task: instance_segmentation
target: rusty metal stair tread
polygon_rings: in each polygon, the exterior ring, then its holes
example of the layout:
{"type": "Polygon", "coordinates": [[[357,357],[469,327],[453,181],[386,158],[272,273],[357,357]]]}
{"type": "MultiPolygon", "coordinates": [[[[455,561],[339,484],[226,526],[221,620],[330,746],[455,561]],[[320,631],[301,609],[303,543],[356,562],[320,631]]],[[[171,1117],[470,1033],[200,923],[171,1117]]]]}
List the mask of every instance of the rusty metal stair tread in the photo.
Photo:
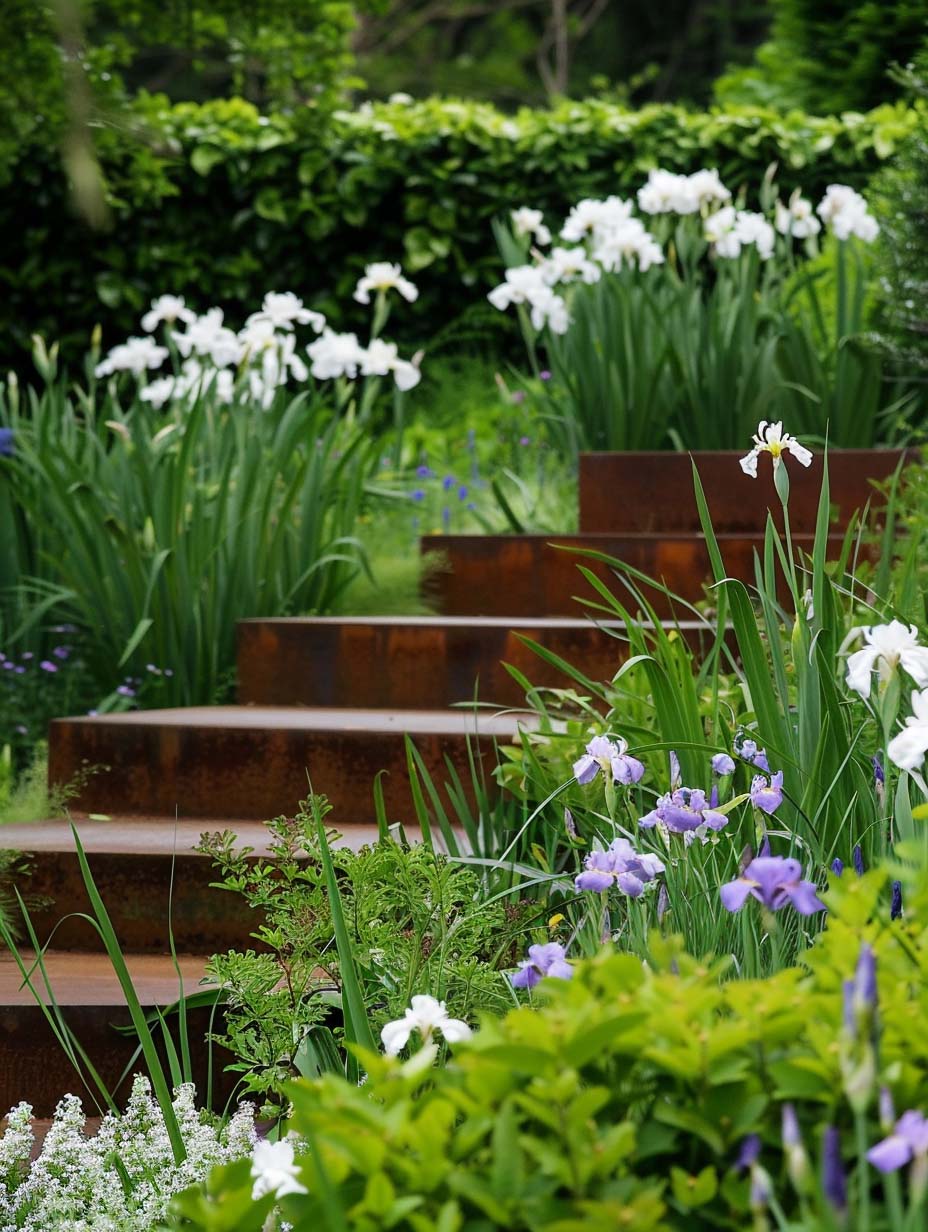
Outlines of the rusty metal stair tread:
{"type": "MultiPolygon", "coordinates": [[[[195,849],[203,833],[230,830],[235,833],[238,847],[249,846],[256,857],[269,855],[269,831],[263,822],[246,819],[192,820],[169,817],[122,817],[115,815],[106,820],[74,818],[83,848],[88,855],[189,857],[207,859],[195,849]]],[[[0,850],[13,850],[36,855],[70,853],[76,851],[70,821],[58,818],[40,821],[0,826],[0,850]]],[[[360,823],[335,828],[334,845],[357,848],[374,842],[378,835],[377,826],[360,823]]]]}
{"type": "Polygon", "coordinates": [[[226,705],[131,711],[100,715],[70,716],[53,720],[53,724],[78,723],[96,727],[129,726],[231,730],[253,729],[321,733],[355,733],[465,736],[476,731],[479,735],[509,737],[516,735],[519,725],[531,726],[536,720],[532,715],[497,714],[491,709],[429,710],[407,710],[388,712],[382,710],[323,707],[226,705]]]}
{"type": "MultiPolygon", "coordinates": [[[[107,954],[46,951],[44,963],[56,1001],[62,1006],[126,1007],[126,999],[107,954]]],[[[171,955],[125,954],[124,958],[142,1006],[168,1006],[178,999],[180,983],[171,955]]],[[[34,994],[25,986],[18,965],[8,952],[0,955],[0,1007],[35,1006],[34,994]]],[[[207,958],[201,956],[177,955],[186,994],[194,992],[205,977],[207,958]]],[[[46,1004],[49,999],[38,971],[33,982],[46,1004]]],[[[33,956],[30,951],[22,951],[23,960],[28,964],[33,956]]]]}

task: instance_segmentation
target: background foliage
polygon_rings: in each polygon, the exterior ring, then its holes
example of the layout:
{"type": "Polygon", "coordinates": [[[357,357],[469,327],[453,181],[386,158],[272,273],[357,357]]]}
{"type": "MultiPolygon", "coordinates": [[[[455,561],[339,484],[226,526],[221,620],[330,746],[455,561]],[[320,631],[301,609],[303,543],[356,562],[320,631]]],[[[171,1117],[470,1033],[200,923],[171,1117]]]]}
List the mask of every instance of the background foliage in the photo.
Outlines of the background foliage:
{"type": "Polygon", "coordinates": [[[692,112],[676,105],[651,105],[636,111],[606,101],[564,102],[547,111],[522,110],[513,118],[486,104],[440,101],[382,104],[339,113],[321,133],[304,111],[266,117],[240,99],[170,106],[165,98],[142,98],[129,125],[102,129],[97,142],[110,222],[96,231],[74,212],[57,152],[47,144],[23,147],[9,173],[19,186],[0,206],[0,362],[25,367],[30,334],[37,331],[61,340],[65,357],[84,352],[92,323],[102,322],[107,343],[128,334],[152,296],[168,291],[186,295],[196,307],[218,304],[237,312],[262,299],[272,270],[276,289],[293,289],[347,327],[357,323],[338,315],[366,261],[402,260],[423,291],[408,315],[407,341],[419,341],[461,318],[479,332],[499,323],[483,297],[500,273],[489,227],[492,219],[525,202],[562,217],[577,198],[630,192],[655,165],[686,171],[714,165],[732,188],[758,183],[774,161],[784,195],[800,184],[812,198],[835,180],[860,186],[917,122],[917,112],[901,104],[882,106],[865,115],[818,117],[755,108],[692,112]]]}

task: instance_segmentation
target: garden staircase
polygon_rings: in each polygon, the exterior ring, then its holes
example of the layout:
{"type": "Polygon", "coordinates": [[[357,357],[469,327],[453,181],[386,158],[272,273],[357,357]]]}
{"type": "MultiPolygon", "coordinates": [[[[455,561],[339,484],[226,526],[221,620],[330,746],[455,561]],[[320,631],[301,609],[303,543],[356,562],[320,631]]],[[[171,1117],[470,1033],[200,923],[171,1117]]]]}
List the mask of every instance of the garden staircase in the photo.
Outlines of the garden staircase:
{"type": "MultiPolygon", "coordinates": [[[[258,921],[237,896],[210,888],[211,861],[195,850],[202,831],[231,829],[256,857],[267,852],[266,819],[294,809],[312,786],[332,802],[331,823],[354,847],[372,841],[377,833],[372,783],[380,771],[387,818],[412,829],[413,809],[404,736],[410,734],[431,777],[441,784],[451,764],[465,785],[471,781],[469,755],[479,759],[491,784],[495,743],[517,739],[525,692],[501,664],[510,663],[537,686],[570,687],[573,681],[526,645],[527,637],[595,679],[611,679],[625,652],[621,627],[578,617],[574,594],[591,591],[576,570],[577,556],[551,543],[596,550],[622,559],[692,601],[701,597],[709,560],[695,520],[690,472],[671,480],[670,524],[663,533],[654,525],[654,485],[644,466],[620,473],[607,461],[585,460],[581,474],[581,533],[569,536],[441,536],[422,543],[443,552],[451,568],[439,577],[439,617],[247,620],[238,626],[239,705],[136,712],[56,720],[50,732],[50,778],[54,784],[81,783],[71,806],[96,880],[144,1006],[166,1005],[177,996],[178,978],[169,951],[168,919],[188,995],[202,977],[207,954],[246,945],[258,921]]],[[[96,935],[79,914],[89,909],[70,825],[53,821],[0,829],[0,844],[31,856],[32,873],[22,886],[38,903],[31,914],[41,941],[52,936],[49,969],[54,996],[111,1087],[133,1056],[132,1041],[111,1028],[129,1021],[124,999],[96,935]]],[[[0,1111],[24,1098],[46,1117],[76,1077],[10,956],[0,960],[0,1111]]],[[[772,493],[734,474],[721,486],[725,507],[717,516],[728,573],[750,580],[759,533],[745,529],[746,500],[768,502],[772,493]]],[[[837,497],[843,509],[861,505],[860,486],[837,497]]],[[[683,622],[680,630],[694,645],[702,635],[699,623],[683,622]]],[[[206,1010],[197,1010],[191,1025],[193,1035],[206,1032],[206,1010]]],[[[590,568],[615,585],[607,565],[591,559],[590,568]]],[[[654,592],[660,613],[669,611],[665,598],[654,592]]]]}

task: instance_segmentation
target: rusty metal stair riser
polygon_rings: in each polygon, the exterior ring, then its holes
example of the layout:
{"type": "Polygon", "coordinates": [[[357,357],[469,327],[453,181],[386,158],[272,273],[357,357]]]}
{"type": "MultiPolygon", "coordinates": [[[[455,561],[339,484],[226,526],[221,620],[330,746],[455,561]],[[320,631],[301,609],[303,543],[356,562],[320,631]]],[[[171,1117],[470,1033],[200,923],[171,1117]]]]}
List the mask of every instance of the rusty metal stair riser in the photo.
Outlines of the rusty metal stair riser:
{"type": "MultiPolygon", "coordinates": [[[[580,556],[570,549],[592,549],[624,562],[649,577],[660,579],[668,589],[688,604],[706,599],[706,584],[711,572],[706,542],[698,534],[677,536],[584,534],[564,536],[540,535],[435,535],[422,538],[422,552],[439,552],[448,566],[430,581],[429,595],[443,614],[459,616],[508,616],[517,621],[540,611],[551,617],[577,613],[579,598],[601,603],[602,599],[577,570],[580,563],[602,579],[619,601],[633,609],[633,602],[621,581],[608,565],[580,556]]],[[[763,553],[763,539],[758,537],[720,536],[719,541],[728,576],[753,585],[755,574],[755,553],[763,553]]],[[[643,584],[640,588],[662,621],[687,614],[656,589],[643,584]]],[[[839,554],[844,538],[835,534],[829,537],[829,555],[833,558],[839,554]]],[[[812,537],[793,536],[799,553],[811,552],[812,537]]],[[[779,599],[788,599],[784,583],[779,599]]]]}
{"type": "MultiPolygon", "coordinates": [[[[357,706],[374,709],[444,708],[475,698],[500,706],[524,705],[525,693],[503,664],[513,665],[538,687],[571,687],[572,680],[529,648],[519,635],[527,636],[595,680],[610,680],[627,656],[623,625],[613,624],[611,634],[589,620],[421,619],[423,618],[362,620],[308,619],[248,620],[238,624],[238,697],[241,705],[357,706]]],[[[704,635],[696,623],[690,622],[681,630],[695,649],[704,635]]]]}
{"type": "MultiPolygon", "coordinates": [[[[580,454],[579,464],[579,527],[582,532],[680,534],[701,532],[691,467],[695,460],[716,534],[762,535],[769,510],[777,524],[782,526],[782,507],[774,485],[770,458],[761,457],[756,480],[744,476],[738,462],[745,451],[697,451],[692,454],[647,451],[580,454]]],[[[834,529],[843,533],[851,516],[867,504],[879,505],[880,498],[871,481],[888,481],[903,461],[915,460],[917,450],[887,449],[829,450],[829,497],[839,516],[834,529]]],[[[814,449],[811,465],[805,469],[787,455],[790,484],[789,517],[794,533],[814,534],[824,469],[823,451],[814,449]]]]}
{"type": "Polygon", "coordinates": [[[104,766],[85,778],[70,806],[87,813],[218,819],[232,816],[260,820],[293,811],[312,789],[328,796],[333,806],[331,821],[335,827],[376,821],[371,785],[380,771],[389,822],[411,822],[414,817],[403,736],[408,730],[434,780],[441,785],[448,777],[444,758],[448,754],[466,790],[471,790],[466,733],[471,733],[473,756],[484,763],[488,783],[492,781],[495,735],[505,742],[517,737],[516,718],[477,717],[464,711],[405,713],[206,707],[55,720],[50,726],[49,779],[54,786],[72,783],[91,768],[104,766]]]}

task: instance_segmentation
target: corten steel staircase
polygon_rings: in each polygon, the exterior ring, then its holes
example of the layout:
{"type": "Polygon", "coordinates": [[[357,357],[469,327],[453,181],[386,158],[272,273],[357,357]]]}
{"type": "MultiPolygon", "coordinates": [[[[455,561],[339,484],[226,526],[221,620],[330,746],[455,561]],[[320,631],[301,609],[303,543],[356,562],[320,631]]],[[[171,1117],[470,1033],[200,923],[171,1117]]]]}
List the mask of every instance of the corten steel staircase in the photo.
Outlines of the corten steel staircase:
{"type": "MultiPolygon", "coordinates": [[[[334,804],[330,820],[347,844],[359,846],[377,837],[371,784],[381,769],[387,815],[415,832],[403,735],[410,734],[436,783],[446,780],[445,757],[468,784],[468,736],[491,777],[495,743],[516,738],[525,694],[501,664],[512,664],[538,686],[566,687],[573,682],[524,644],[523,634],[597,680],[611,679],[626,652],[622,626],[595,624],[581,613],[572,595],[592,592],[576,569],[577,556],[548,545],[556,542],[594,548],[625,560],[690,600],[699,599],[709,567],[687,478],[677,483],[678,514],[669,534],[656,531],[643,512],[644,471],[631,478],[605,456],[584,458],[581,471],[581,533],[569,536],[442,536],[422,544],[443,551],[452,565],[439,584],[440,616],[403,618],[319,618],[245,621],[238,626],[239,704],[56,720],[50,729],[50,780],[57,785],[72,782],[85,767],[106,767],[88,776],[70,807],[144,1006],[167,1005],[177,999],[178,979],[168,952],[168,897],[172,875],[171,926],[188,993],[197,986],[210,953],[246,946],[257,921],[237,896],[210,889],[211,863],[193,849],[203,831],[232,829],[257,857],[267,851],[266,818],[293,812],[311,784],[334,804]],[[453,708],[476,697],[498,709],[453,708]]],[[[111,1028],[129,1022],[125,1003],[95,933],[82,921],[71,917],[56,929],[48,963],[56,998],[103,1076],[113,1085],[133,1053],[132,1042],[111,1028]]],[[[22,1098],[47,1117],[62,1094],[76,1087],[76,1077],[8,955],[0,961],[0,1114],[22,1098]]],[[[0,827],[0,844],[32,855],[32,872],[23,888],[33,897],[51,901],[32,915],[43,941],[62,917],[89,909],[68,822],[0,827]]],[[[725,482],[745,496],[719,519],[729,574],[750,579],[759,538],[740,522],[747,499],[767,503],[772,492],[730,473],[725,482]]],[[[870,495],[865,476],[835,498],[848,513],[870,495]]],[[[703,632],[698,622],[679,622],[684,635],[696,646],[703,632]]],[[[208,1029],[205,1010],[191,1021],[192,1036],[208,1029]]],[[[870,459],[864,468],[880,478],[893,470],[870,459]]],[[[608,580],[606,566],[591,566],[608,580]]]]}

